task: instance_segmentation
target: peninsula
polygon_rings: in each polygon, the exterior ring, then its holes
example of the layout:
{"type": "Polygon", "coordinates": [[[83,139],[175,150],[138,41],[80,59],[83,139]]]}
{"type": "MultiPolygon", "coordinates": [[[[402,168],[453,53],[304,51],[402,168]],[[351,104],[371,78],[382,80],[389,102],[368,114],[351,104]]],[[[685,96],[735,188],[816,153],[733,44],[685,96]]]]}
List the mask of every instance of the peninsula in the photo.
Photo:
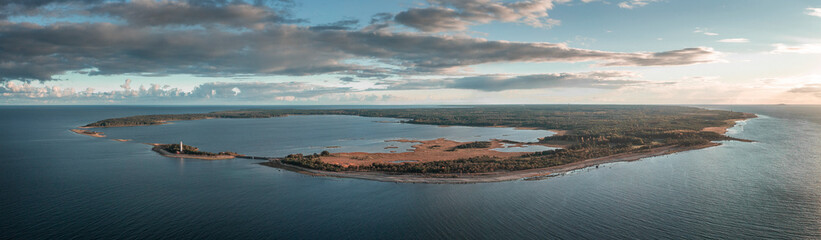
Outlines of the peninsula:
{"type": "Polygon", "coordinates": [[[208,160],[214,160],[231,159],[241,155],[233,152],[225,152],[215,153],[200,151],[198,148],[187,145],[179,144],[150,144],[154,146],[152,150],[162,155],[167,157],[180,158],[188,158],[208,160]]]}
{"type": "Polygon", "coordinates": [[[677,106],[578,105],[500,105],[494,106],[382,109],[251,109],[194,114],[145,115],[101,120],[84,126],[88,128],[123,127],[165,124],[174,121],[220,118],[264,118],[294,115],[353,115],[367,117],[388,117],[401,119],[405,123],[449,126],[510,127],[548,130],[558,133],[530,143],[521,143],[502,140],[463,143],[447,140],[447,136],[434,140],[420,141],[399,139],[395,140],[416,142],[413,152],[385,153],[347,153],[295,154],[274,158],[263,164],[315,175],[361,178],[380,181],[454,183],[504,181],[548,175],[615,161],[626,161],[719,145],[716,141],[749,141],[724,135],[725,130],[741,120],[756,117],[754,114],[677,106]],[[539,152],[502,152],[491,150],[503,144],[540,145],[560,148],[539,152]]]}

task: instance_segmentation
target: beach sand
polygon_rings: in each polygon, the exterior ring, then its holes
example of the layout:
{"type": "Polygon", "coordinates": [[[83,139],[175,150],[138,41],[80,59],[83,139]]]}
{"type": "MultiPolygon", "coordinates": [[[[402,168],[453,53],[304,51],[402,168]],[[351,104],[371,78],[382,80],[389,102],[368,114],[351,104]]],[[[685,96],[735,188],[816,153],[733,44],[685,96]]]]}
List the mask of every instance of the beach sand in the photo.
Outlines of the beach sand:
{"type": "Polygon", "coordinates": [[[77,129],[70,129],[70,131],[71,131],[78,134],[89,136],[101,138],[106,137],[104,133],[103,132],[99,132],[87,130],[77,129]]]}

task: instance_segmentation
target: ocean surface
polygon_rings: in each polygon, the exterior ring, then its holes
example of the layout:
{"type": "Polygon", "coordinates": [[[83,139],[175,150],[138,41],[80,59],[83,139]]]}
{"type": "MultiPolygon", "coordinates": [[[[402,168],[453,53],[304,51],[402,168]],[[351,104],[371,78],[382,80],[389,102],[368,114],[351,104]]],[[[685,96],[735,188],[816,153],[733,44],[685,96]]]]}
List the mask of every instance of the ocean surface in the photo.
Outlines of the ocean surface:
{"type": "Polygon", "coordinates": [[[704,106],[700,107],[757,113],[760,117],[739,123],[727,134],[757,142],[723,142],[722,146],[581,170],[542,180],[458,185],[404,184],[309,176],[258,165],[259,161],[244,159],[213,161],[165,158],[151,151],[146,142],[184,142],[207,151],[235,151],[252,155],[275,156],[297,152],[344,151],[406,151],[412,145],[385,141],[402,138],[426,140],[441,137],[459,141],[474,141],[494,138],[527,141],[552,134],[546,131],[495,128],[445,127],[404,124],[395,119],[342,116],[299,116],[265,119],[218,119],[180,122],[158,126],[103,129],[109,138],[95,138],[71,133],[68,129],[102,119],[143,114],[194,113],[243,108],[227,106],[204,107],[200,106],[161,107],[143,106],[1,106],[0,111],[0,239],[130,238],[135,239],[232,239],[236,238],[361,239],[714,239],[821,239],[821,106],[704,106]],[[134,139],[130,142],[115,142],[113,138],[134,139]]]}

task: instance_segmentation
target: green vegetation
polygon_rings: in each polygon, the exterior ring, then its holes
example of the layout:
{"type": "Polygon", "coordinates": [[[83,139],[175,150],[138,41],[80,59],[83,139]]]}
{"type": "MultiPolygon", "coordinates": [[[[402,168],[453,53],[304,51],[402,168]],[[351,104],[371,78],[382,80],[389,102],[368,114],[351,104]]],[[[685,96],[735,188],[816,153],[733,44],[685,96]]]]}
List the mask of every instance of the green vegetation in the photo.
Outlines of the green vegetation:
{"type": "MultiPolygon", "coordinates": [[[[288,155],[282,162],[308,168],[332,171],[379,171],[399,173],[468,173],[518,170],[556,166],[586,159],[601,157],[622,153],[634,153],[667,146],[698,146],[719,140],[739,140],[716,133],[700,131],[707,127],[727,126],[730,119],[741,119],[753,116],[745,113],[675,106],[576,105],[505,105],[444,108],[309,110],[285,109],[255,109],[194,114],[152,115],[107,119],[86,125],[92,127],[135,126],[161,124],[165,121],[190,120],[210,118],[262,118],[292,115],[353,115],[369,117],[386,117],[406,119],[403,123],[441,125],[529,127],[548,130],[553,129],[569,130],[565,135],[544,137],[540,143],[564,145],[566,149],[538,152],[518,157],[505,159],[482,157],[456,160],[419,163],[385,164],[345,167],[322,162],[320,154],[308,155],[288,155]]],[[[489,142],[474,142],[461,145],[455,148],[470,148],[489,147],[489,142]]]]}
{"type": "Polygon", "coordinates": [[[281,160],[282,163],[313,169],[316,169],[328,171],[339,171],[346,170],[346,168],[338,165],[326,163],[321,161],[319,154],[306,155],[300,154],[290,154],[281,160]]]}
{"type": "Polygon", "coordinates": [[[470,142],[455,146],[452,150],[451,148],[450,151],[454,151],[458,149],[462,149],[481,148],[490,148],[491,146],[491,142],[487,141],[478,141],[474,142],[470,142]]]}
{"type": "Polygon", "coordinates": [[[155,145],[160,149],[170,153],[175,153],[192,155],[209,156],[216,156],[225,155],[238,156],[239,154],[232,152],[224,152],[214,153],[201,151],[197,148],[192,146],[187,145],[183,145],[182,152],[180,149],[180,144],[163,144],[159,145],[155,145]]]}

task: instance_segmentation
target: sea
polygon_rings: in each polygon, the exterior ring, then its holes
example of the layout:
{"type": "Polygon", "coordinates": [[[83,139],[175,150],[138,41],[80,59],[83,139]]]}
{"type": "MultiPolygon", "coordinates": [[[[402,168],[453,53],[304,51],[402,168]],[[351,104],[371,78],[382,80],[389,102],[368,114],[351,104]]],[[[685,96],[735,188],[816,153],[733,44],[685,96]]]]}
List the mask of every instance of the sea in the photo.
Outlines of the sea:
{"type": "MultiPolygon", "coordinates": [[[[458,141],[481,141],[491,139],[530,141],[553,134],[549,131],[405,124],[399,119],[346,116],[295,116],[261,119],[216,119],[176,122],[165,125],[101,129],[108,137],[97,138],[71,133],[69,129],[106,118],[148,114],[196,113],[264,106],[0,106],[0,239],[821,239],[821,106],[764,105],[711,105],[698,107],[755,113],[760,117],[743,121],[729,130],[728,135],[756,142],[723,141],[721,146],[588,168],[545,179],[473,184],[412,184],[311,176],[264,166],[256,159],[206,160],[168,158],[151,151],[148,143],[184,143],[208,151],[232,151],[255,156],[282,156],[293,153],[343,152],[354,151],[375,152],[408,151],[413,144],[389,141],[400,139],[430,140],[442,137],[458,141]],[[131,139],[122,143],[112,139],[131,139]]],[[[436,106],[269,106],[265,108],[384,108],[436,106]]],[[[503,148],[498,151],[541,151],[537,145],[527,149],[503,148]]]]}

